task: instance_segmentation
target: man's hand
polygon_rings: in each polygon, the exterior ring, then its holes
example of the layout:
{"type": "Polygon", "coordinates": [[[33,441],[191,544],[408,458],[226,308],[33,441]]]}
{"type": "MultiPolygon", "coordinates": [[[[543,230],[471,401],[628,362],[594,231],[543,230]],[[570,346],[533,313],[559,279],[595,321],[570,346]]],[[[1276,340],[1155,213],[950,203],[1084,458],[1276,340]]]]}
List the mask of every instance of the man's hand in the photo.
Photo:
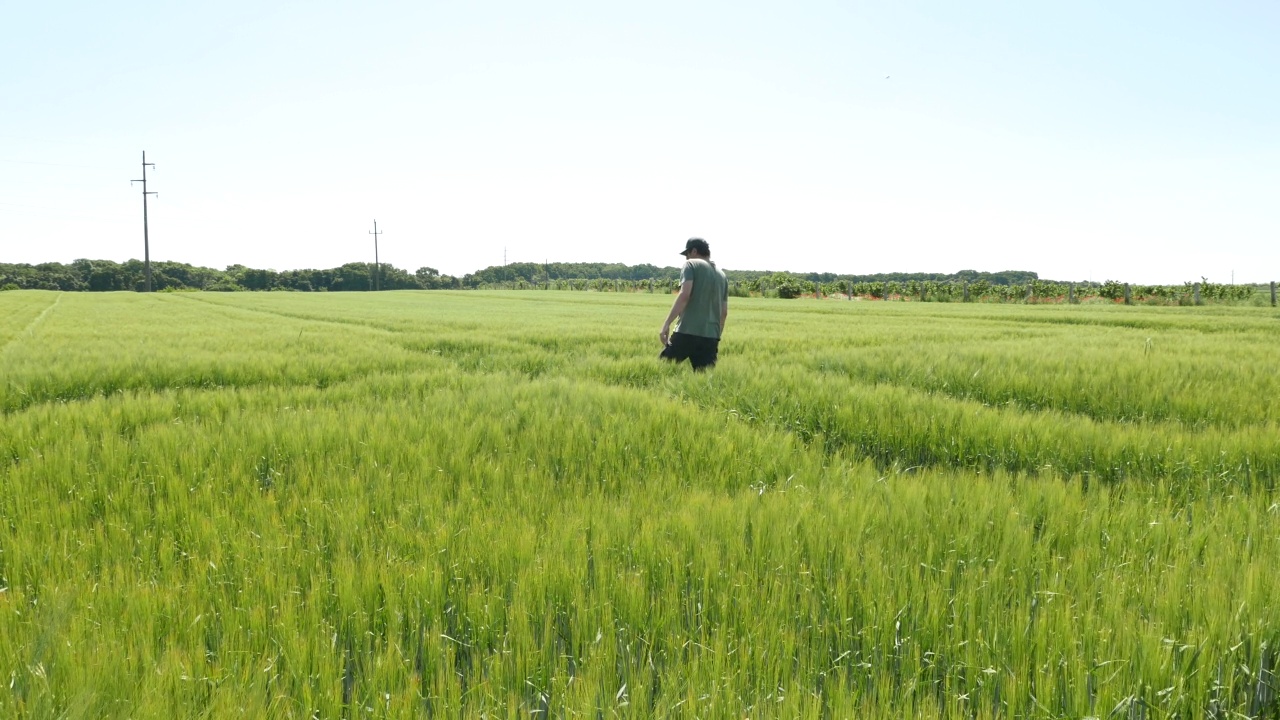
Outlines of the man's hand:
{"type": "Polygon", "coordinates": [[[670,344],[670,324],[664,324],[659,334],[660,340],[664,347],[668,347],[670,344]]]}

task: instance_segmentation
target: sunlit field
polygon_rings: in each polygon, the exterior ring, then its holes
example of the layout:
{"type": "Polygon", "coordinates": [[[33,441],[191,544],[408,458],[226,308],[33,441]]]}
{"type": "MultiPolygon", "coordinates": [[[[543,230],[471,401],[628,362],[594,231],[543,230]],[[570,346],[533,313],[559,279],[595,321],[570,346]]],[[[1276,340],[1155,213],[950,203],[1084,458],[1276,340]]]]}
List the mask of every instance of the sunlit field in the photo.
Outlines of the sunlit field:
{"type": "Polygon", "coordinates": [[[1268,307],[1039,306],[733,298],[719,367],[705,374],[657,362],[657,333],[673,297],[650,293],[489,292],[84,294],[23,291],[0,294],[0,717],[143,718],[203,717],[1192,718],[1279,718],[1280,597],[1280,314],[1268,307]]]}

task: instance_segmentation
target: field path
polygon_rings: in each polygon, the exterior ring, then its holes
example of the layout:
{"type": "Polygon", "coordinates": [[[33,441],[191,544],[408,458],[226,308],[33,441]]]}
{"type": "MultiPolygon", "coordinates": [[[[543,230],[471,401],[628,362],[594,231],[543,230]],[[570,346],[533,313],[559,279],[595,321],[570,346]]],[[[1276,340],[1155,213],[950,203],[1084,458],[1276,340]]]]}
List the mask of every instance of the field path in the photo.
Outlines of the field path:
{"type": "Polygon", "coordinates": [[[0,347],[0,355],[7,353],[10,347],[17,343],[19,339],[25,336],[32,336],[35,330],[56,307],[61,301],[63,294],[60,293],[54,297],[54,301],[47,306],[20,331],[13,333],[0,347]]]}
{"type": "Polygon", "coordinates": [[[303,322],[337,326],[347,328],[355,327],[380,333],[395,335],[401,334],[394,330],[374,322],[366,322],[334,318],[326,318],[297,313],[290,313],[259,308],[246,307],[224,303],[186,295],[175,294],[175,296],[227,311],[264,315],[303,322]]]}

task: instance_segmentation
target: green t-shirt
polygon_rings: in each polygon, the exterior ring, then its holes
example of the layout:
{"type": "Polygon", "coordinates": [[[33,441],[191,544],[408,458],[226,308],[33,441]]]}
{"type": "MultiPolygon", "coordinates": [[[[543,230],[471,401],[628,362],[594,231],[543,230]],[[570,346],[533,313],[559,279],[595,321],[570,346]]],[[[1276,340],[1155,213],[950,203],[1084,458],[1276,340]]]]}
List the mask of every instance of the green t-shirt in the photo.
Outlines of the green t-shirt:
{"type": "Polygon", "coordinates": [[[693,285],[690,299],[679,319],[676,331],[685,334],[719,339],[721,333],[720,320],[723,308],[728,304],[728,286],[725,274],[708,261],[701,259],[691,259],[686,262],[681,273],[681,283],[692,281],[693,285]]]}

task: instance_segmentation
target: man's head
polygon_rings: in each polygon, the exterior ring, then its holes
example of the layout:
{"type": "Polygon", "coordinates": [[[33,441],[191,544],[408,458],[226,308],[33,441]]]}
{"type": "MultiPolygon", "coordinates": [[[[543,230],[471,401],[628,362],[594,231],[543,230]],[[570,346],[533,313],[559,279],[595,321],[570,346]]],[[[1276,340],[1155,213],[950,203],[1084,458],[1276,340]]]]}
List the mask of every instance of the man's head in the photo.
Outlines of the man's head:
{"type": "Polygon", "coordinates": [[[697,258],[706,259],[710,259],[710,253],[709,244],[704,240],[700,238],[690,238],[686,243],[685,251],[679,253],[690,259],[697,258]]]}

